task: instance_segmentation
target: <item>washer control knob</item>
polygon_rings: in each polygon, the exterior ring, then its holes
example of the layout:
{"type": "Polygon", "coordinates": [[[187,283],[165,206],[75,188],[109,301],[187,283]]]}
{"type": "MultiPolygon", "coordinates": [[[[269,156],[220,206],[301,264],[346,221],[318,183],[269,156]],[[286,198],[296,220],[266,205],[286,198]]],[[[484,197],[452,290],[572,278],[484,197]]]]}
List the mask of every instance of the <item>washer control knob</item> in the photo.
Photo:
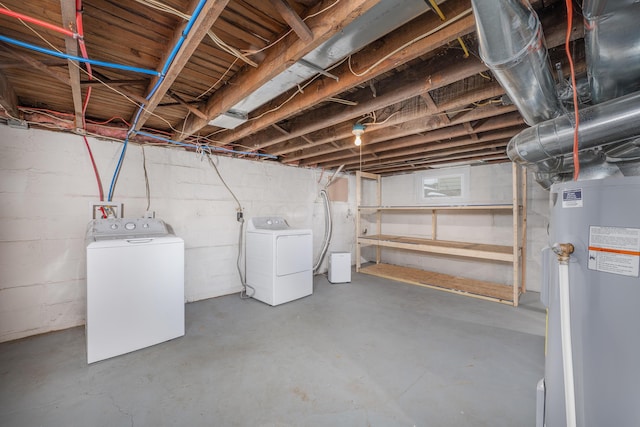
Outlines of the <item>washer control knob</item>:
{"type": "Polygon", "coordinates": [[[125,224],[125,229],[130,230],[134,230],[136,228],[136,224],[132,222],[129,222],[125,224]]]}
{"type": "Polygon", "coordinates": [[[270,219],[265,222],[269,225],[272,225],[273,221],[270,219]]]}
{"type": "Polygon", "coordinates": [[[143,228],[149,228],[150,227],[148,223],[144,223],[143,226],[143,228]]]}
{"type": "Polygon", "coordinates": [[[118,229],[118,224],[114,223],[112,224],[111,224],[110,228],[114,230],[118,229]]]}

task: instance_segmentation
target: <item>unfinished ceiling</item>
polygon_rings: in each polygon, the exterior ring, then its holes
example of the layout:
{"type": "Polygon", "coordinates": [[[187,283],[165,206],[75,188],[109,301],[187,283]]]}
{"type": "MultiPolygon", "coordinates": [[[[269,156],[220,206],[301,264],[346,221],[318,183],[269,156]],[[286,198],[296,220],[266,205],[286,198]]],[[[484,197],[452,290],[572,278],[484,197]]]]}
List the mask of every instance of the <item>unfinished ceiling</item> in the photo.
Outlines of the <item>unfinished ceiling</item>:
{"type": "MultiPolygon", "coordinates": [[[[508,140],[527,126],[515,106],[503,103],[503,90],[480,60],[470,0],[427,1],[423,0],[266,0],[256,1],[116,0],[3,0],[0,5],[0,116],[13,125],[41,127],[155,145],[185,144],[187,150],[210,149],[217,153],[309,167],[336,168],[391,174],[464,163],[509,162],[505,150],[508,140]],[[363,145],[354,146],[353,125],[364,124],[363,145]],[[92,63],[78,62],[67,58],[89,58],[92,63]]],[[[559,63],[567,75],[564,45],[567,28],[564,1],[532,1],[541,19],[552,64],[559,63]]],[[[585,71],[582,20],[576,16],[571,32],[573,54],[578,71],[585,71]]]]}

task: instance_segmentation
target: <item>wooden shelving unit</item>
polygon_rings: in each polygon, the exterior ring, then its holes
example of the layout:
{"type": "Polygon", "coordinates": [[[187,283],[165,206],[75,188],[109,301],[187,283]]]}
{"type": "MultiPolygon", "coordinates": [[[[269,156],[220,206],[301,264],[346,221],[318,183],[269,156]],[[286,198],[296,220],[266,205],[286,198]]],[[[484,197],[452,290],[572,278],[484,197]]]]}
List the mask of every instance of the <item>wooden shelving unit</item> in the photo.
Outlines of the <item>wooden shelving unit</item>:
{"type": "Polygon", "coordinates": [[[356,225],[357,233],[361,232],[361,215],[375,215],[376,235],[358,235],[356,249],[356,271],[413,284],[495,301],[517,306],[520,294],[526,291],[525,281],[526,237],[526,174],[514,164],[512,168],[512,204],[436,206],[382,206],[381,176],[364,172],[357,172],[356,191],[358,207],[356,225]],[[513,268],[513,280],[511,285],[498,284],[474,279],[431,272],[418,269],[381,263],[381,250],[386,248],[502,262],[511,264],[513,268]],[[500,245],[442,240],[438,240],[438,214],[452,211],[464,211],[480,215],[496,211],[512,215],[512,227],[513,239],[511,245],[500,245]],[[382,213],[423,213],[431,215],[431,238],[423,238],[382,234],[382,213]],[[374,180],[376,185],[376,206],[361,205],[363,180],[374,180]],[[376,246],[376,264],[365,267],[361,267],[361,250],[362,246],[376,246]]]}

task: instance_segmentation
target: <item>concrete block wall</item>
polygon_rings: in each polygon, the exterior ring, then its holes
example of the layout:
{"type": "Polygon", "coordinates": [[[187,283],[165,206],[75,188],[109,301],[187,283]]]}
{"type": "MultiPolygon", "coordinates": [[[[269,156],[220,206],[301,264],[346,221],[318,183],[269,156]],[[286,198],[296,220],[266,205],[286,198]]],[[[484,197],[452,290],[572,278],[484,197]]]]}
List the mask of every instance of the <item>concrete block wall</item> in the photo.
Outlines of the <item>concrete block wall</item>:
{"type": "MultiPolygon", "coordinates": [[[[23,130],[0,126],[0,342],[84,324],[86,305],[85,231],[91,216],[90,203],[99,200],[97,186],[83,140],[80,136],[39,130],[23,130]]],[[[187,302],[240,292],[241,286],[236,266],[240,225],[236,220],[236,203],[205,158],[182,149],[145,146],[144,151],[150,186],[150,210],[170,225],[176,234],[185,240],[185,293],[187,302]]],[[[295,228],[312,228],[314,235],[314,255],[319,252],[324,228],[324,213],[318,190],[326,183],[327,175],[318,170],[289,167],[267,161],[235,159],[213,156],[219,171],[240,202],[246,218],[267,215],[283,215],[295,228]]],[[[130,143],[112,200],[124,203],[125,217],[141,217],[147,210],[142,147],[130,143]]],[[[355,180],[349,176],[349,201],[332,203],[334,231],[329,250],[354,252],[355,180]]],[[[106,194],[122,147],[122,143],[89,138],[106,194]]],[[[326,271],[326,258],[319,271],[326,271]]]]}
{"type": "MultiPolygon", "coordinates": [[[[506,245],[512,245],[512,220],[511,211],[484,211],[480,212],[438,212],[438,239],[506,245]]],[[[511,283],[513,272],[511,264],[440,255],[388,249],[382,249],[382,262],[507,284],[511,283]]],[[[549,211],[548,194],[528,176],[527,197],[528,208],[526,289],[540,291],[540,251],[547,243],[547,227],[549,211]]],[[[512,199],[511,163],[470,167],[470,184],[468,204],[510,204],[512,199]]],[[[421,204],[417,199],[420,171],[416,173],[382,177],[382,205],[410,205],[421,204]]],[[[382,233],[423,237],[431,237],[431,213],[395,213],[382,215],[382,233]]],[[[375,219],[373,215],[362,226],[371,234],[375,234],[375,219]]],[[[364,260],[375,260],[374,248],[363,248],[364,260]]],[[[371,185],[366,191],[365,201],[374,199],[371,185]]]]}

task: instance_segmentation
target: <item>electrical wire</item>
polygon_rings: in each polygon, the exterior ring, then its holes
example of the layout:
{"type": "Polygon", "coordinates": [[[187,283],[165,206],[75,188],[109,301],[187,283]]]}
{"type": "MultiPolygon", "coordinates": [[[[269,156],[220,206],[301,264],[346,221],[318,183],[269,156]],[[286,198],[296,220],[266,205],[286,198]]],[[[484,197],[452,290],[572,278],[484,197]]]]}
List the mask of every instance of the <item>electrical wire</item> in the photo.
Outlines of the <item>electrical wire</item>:
{"type": "Polygon", "coordinates": [[[244,151],[238,151],[229,149],[222,147],[213,146],[197,144],[186,143],[175,141],[146,132],[142,131],[138,131],[134,133],[144,136],[147,136],[171,144],[189,148],[194,148],[197,150],[210,152],[211,151],[217,151],[231,154],[242,155],[253,155],[253,156],[269,158],[273,159],[277,159],[278,157],[274,155],[263,153],[252,152],[244,151]]]}
{"type": "Polygon", "coordinates": [[[352,67],[351,62],[351,54],[348,58],[348,63],[350,72],[357,77],[361,77],[370,72],[386,60],[397,53],[405,49],[411,45],[425,38],[430,36],[454,23],[472,13],[472,9],[469,8],[456,16],[433,29],[409,41],[404,44],[381,58],[362,72],[355,72],[352,67]]]}
{"type": "Polygon", "coordinates": [[[243,275],[241,264],[241,259],[243,248],[244,213],[241,204],[235,194],[228,185],[222,176],[217,166],[211,157],[209,153],[205,153],[209,163],[215,171],[218,177],[224,186],[234,199],[237,205],[237,217],[240,224],[238,246],[238,252],[236,261],[236,265],[240,280],[242,285],[242,289],[240,293],[240,299],[246,299],[251,298],[255,293],[255,288],[254,288],[246,283],[246,270],[243,275]],[[251,294],[247,294],[247,288],[252,290],[251,294]]]}
{"type": "Polygon", "coordinates": [[[574,173],[573,178],[576,182],[579,177],[580,170],[579,155],[579,124],[580,122],[578,104],[578,96],[576,82],[574,65],[570,47],[570,41],[572,28],[573,8],[571,0],[565,0],[567,12],[567,27],[565,43],[565,50],[569,64],[573,94],[573,101],[575,120],[574,128],[573,149],[572,158],[573,156],[574,173]]]}
{"type": "MultiPolygon", "coordinates": [[[[206,33],[214,43],[224,51],[236,57],[236,59],[239,59],[256,68],[258,64],[248,58],[241,52],[237,49],[229,45],[217,36],[217,35],[210,30],[206,33]]],[[[181,18],[186,21],[190,20],[192,15],[189,15],[159,1],[155,0],[134,0],[137,2],[151,8],[167,13],[172,14],[181,18]]]]}
{"type": "MultiPolygon", "coordinates": [[[[291,29],[284,34],[273,42],[262,48],[258,50],[245,50],[244,53],[252,55],[262,52],[270,48],[278,43],[282,40],[294,30],[291,29]]],[[[335,2],[329,5],[323,9],[313,14],[309,15],[303,19],[303,21],[319,15],[332,8],[338,4],[341,0],[336,0],[335,2]]]]}
{"type": "Polygon", "coordinates": [[[147,168],[146,165],[146,158],[144,146],[142,145],[141,147],[143,163],[142,164],[144,173],[145,183],[146,198],[147,202],[146,211],[148,212],[150,208],[150,187],[147,168]]]}

